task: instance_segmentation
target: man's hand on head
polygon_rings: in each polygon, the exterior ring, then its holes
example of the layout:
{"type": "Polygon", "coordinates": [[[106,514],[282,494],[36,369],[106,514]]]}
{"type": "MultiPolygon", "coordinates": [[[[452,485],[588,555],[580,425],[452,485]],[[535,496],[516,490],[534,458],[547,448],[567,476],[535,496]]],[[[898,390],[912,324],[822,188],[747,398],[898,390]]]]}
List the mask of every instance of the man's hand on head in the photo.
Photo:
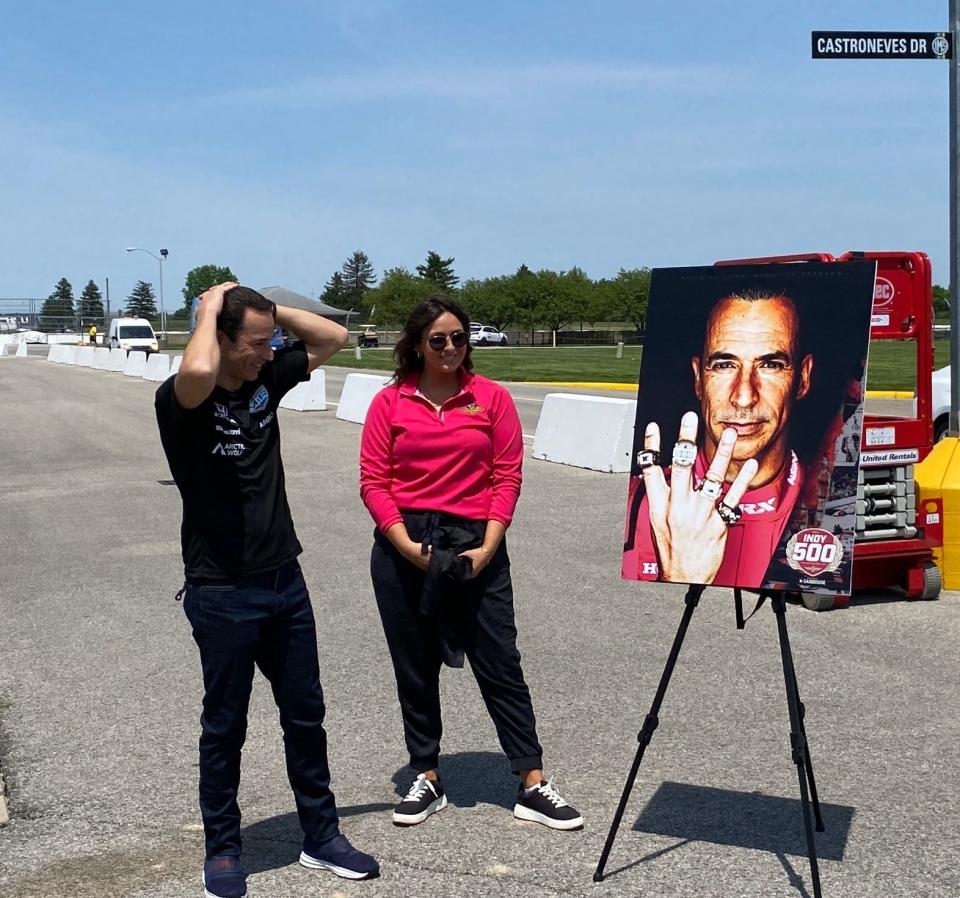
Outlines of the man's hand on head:
{"type": "Polygon", "coordinates": [[[225,282],[220,284],[212,286],[201,294],[198,310],[198,318],[202,313],[204,317],[212,315],[214,317],[218,316],[223,306],[225,293],[229,290],[237,286],[237,282],[225,282]]]}

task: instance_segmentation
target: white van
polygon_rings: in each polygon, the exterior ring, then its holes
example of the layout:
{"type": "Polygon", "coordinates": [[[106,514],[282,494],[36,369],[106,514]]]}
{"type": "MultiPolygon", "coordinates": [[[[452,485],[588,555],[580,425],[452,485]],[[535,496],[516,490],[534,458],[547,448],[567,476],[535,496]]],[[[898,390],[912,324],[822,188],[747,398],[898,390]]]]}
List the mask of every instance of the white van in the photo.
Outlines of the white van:
{"type": "Polygon", "coordinates": [[[110,321],[109,340],[109,347],[114,348],[121,348],[127,351],[135,350],[144,352],[148,354],[159,350],[157,338],[148,320],[141,318],[115,318],[110,321]]]}

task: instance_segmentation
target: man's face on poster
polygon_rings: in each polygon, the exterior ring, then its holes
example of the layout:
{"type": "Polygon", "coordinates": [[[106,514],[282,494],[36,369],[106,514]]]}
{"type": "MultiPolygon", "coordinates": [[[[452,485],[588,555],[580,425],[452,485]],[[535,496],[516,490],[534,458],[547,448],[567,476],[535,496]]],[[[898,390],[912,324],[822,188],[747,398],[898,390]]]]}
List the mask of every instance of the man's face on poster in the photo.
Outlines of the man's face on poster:
{"type": "Polygon", "coordinates": [[[788,423],[794,401],[807,395],[813,361],[809,354],[797,360],[798,316],[793,302],[784,295],[753,299],[726,297],[714,307],[707,322],[705,341],[701,357],[692,359],[695,392],[700,401],[705,445],[709,458],[713,457],[724,430],[732,428],[738,433],[729,474],[735,474],[746,459],[755,458],[760,466],[753,483],[762,483],[776,476],[787,456],[788,423]]]}

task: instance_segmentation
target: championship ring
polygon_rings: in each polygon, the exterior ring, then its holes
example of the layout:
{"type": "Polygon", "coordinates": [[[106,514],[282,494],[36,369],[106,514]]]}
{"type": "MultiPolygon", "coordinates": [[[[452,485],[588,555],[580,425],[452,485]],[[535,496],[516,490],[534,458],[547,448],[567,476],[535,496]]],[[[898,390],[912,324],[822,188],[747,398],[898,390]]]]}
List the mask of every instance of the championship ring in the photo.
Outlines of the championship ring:
{"type": "Polygon", "coordinates": [[[742,514],[742,510],[740,506],[732,507],[721,500],[718,500],[715,506],[716,510],[727,527],[732,526],[738,522],[742,514]]]}
{"type": "Polygon", "coordinates": [[[672,465],[678,467],[690,467],[695,463],[697,452],[697,447],[695,443],[689,440],[681,439],[675,443],[672,454],[672,465]]]}
{"type": "Polygon", "coordinates": [[[660,453],[656,450],[641,450],[637,455],[637,464],[641,472],[650,467],[660,464],[660,453]]]}
{"type": "Polygon", "coordinates": [[[700,485],[699,490],[703,495],[713,502],[720,498],[723,485],[720,481],[707,477],[700,485]]]}

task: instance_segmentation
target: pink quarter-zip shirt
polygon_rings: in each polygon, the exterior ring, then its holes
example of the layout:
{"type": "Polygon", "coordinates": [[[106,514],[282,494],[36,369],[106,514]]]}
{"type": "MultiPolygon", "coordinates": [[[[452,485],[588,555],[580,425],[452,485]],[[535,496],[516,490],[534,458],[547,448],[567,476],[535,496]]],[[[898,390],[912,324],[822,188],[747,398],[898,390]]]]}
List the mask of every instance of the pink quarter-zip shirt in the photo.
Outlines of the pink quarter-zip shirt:
{"type": "Polygon", "coordinates": [[[509,527],[521,489],[523,449],[521,424],[512,397],[502,385],[471,372],[461,371],[461,391],[437,409],[417,392],[419,373],[409,375],[400,385],[390,385],[375,396],[367,412],[360,447],[360,495],[381,533],[402,519],[401,510],[442,512],[474,520],[496,520],[509,527]]]}

